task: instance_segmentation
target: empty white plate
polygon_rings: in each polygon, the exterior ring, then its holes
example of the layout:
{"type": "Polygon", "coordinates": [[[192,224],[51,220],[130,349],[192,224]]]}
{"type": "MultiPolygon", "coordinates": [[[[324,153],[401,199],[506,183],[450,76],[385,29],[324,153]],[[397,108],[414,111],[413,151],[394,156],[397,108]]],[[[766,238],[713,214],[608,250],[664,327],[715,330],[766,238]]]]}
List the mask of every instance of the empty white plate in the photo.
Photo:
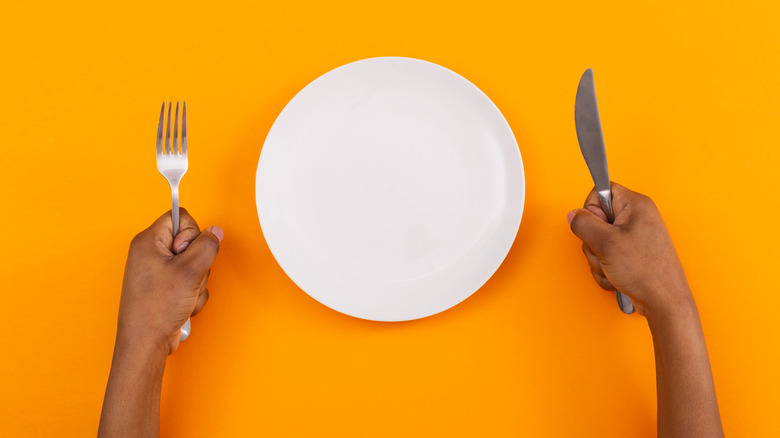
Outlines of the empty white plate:
{"type": "Polygon", "coordinates": [[[265,238],[279,265],[300,288],[322,304],[343,313],[368,320],[393,321],[417,319],[443,311],[467,298],[487,281],[503,261],[516,236],[523,211],[525,189],[523,165],[516,141],[503,115],[484,93],[460,75],[433,63],[410,58],[384,57],[361,60],[336,68],[310,83],[287,104],[276,120],[265,141],[258,164],[256,190],[258,214],[265,238]]]}

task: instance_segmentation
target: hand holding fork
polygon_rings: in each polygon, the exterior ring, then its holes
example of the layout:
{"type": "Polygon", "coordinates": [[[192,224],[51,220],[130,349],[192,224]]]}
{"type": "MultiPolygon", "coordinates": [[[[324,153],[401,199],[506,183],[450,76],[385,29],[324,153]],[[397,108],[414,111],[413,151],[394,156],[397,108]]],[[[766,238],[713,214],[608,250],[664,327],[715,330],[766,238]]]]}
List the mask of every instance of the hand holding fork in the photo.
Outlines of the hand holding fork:
{"type": "MultiPolygon", "coordinates": [[[[166,178],[170,185],[172,197],[172,212],[173,238],[179,233],[180,219],[178,187],[181,179],[188,169],[186,114],[186,102],[183,103],[181,144],[179,146],[178,127],[179,104],[177,101],[173,132],[173,144],[171,144],[171,113],[172,105],[169,101],[167,125],[165,137],[165,146],[163,150],[163,127],[165,107],[163,102],[159,120],[156,149],[158,171],[166,178]]],[[[185,323],[181,328],[181,342],[189,336],[191,329],[190,318],[185,323]]]]}

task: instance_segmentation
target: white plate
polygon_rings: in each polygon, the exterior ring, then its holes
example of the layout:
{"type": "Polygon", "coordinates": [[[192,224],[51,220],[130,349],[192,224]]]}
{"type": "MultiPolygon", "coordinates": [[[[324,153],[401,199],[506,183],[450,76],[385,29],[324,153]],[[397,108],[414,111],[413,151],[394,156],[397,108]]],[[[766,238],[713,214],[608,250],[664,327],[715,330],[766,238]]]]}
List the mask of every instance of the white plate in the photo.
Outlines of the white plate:
{"type": "Polygon", "coordinates": [[[498,268],[514,241],[522,216],[525,189],[523,165],[516,141],[503,115],[484,93],[460,75],[435,64],[411,58],[384,57],[361,60],[336,68],[310,83],[287,104],[276,120],[265,141],[258,164],[256,194],[258,213],[265,239],[280,266],[299,287],[322,304],[343,313],[368,320],[393,321],[417,319],[441,312],[461,302],[484,284],[498,268]]]}

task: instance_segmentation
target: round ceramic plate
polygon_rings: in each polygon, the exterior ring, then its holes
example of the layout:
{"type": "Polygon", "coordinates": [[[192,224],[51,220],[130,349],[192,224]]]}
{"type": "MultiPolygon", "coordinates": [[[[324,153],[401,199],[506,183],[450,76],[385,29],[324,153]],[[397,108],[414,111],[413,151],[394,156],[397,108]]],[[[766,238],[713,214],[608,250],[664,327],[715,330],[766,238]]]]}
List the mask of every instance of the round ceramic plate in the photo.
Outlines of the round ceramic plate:
{"type": "Polygon", "coordinates": [[[286,274],[307,294],[330,308],[355,317],[381,321],[401,321],[425,317],[446,310],[470,296],[490,278],[505,258],[516,236],[523,211],[525,189],[523,165],[516,140],[502,114],[486,95],[459,74],[432,63],[410,58],[384,57],[361,60],[337,68],[312,81],[287,104],[270,130],[260,156],[256,178],[256,199],[260,223],[269,248],[286,274]]]}

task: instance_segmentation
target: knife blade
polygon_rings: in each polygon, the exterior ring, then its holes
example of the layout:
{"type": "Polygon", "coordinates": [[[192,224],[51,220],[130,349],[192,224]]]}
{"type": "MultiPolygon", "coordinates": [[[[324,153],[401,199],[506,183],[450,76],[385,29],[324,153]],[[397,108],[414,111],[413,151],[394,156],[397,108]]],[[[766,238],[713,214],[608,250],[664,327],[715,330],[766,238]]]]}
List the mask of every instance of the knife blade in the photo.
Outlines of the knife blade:
{"type": "MultiPolygon", "coordinates": [[[[610,224],[614,222],[614,214],[612,206],[612,196],[604,141],[597,101],[594,78],[592,69],[587,69],[581,77],[577,91],[575,103],[575,124],[577,136],[581,151],[592,177],[602,208],[605,213],[610,224]]],[[[629,298],[620,292],[615,291],[620,310],[627,314],[632,314],[635,310],[629,298]]]]}

